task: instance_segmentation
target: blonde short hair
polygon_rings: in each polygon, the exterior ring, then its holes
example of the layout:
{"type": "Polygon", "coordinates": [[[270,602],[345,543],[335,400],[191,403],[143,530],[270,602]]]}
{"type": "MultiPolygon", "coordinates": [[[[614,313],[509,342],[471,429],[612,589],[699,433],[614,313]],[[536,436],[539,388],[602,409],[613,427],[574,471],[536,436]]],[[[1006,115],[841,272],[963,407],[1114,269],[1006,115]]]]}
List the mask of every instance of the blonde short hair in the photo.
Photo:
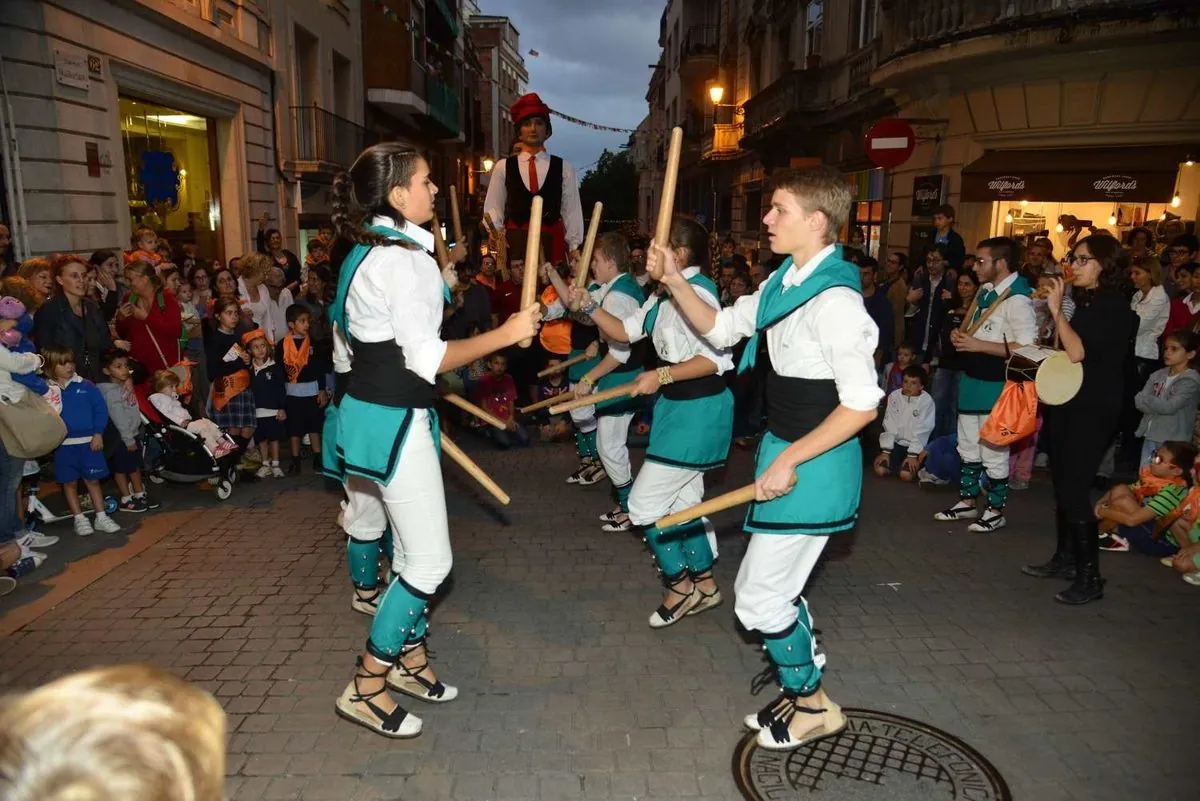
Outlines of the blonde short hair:
{"type": "Polygon", "coordinates": [[[273,266],[272,260],[265,254],[254,252],[242,256],[238,263],[237,274],[244,280],[253,280],[262,283],[273,266]]]}
{"type": "Polygon", "coordinates": [[[144,665],[127,665],[91,670],[65,677],[7,701],[0,710],[0,797],[8,801],[107,801],[114,798],[132,801],[222,801],[225,796],[225,748],[226,724],[224,712],[211,696],[170,673],[144,665]]]}
{"type": "Polygon", "coordinates": [[[1148,273],[1151,279],[1152,286],[1161,286],[1163,278],[1162,267],[1158,257],[1150,255],[1142,257],[1134,262],[1133,266],[1148,273]]]}
{"type": "Polygon", "coordinates": [[[785,190],[793,195],[808,215],[819,211],[827,218],[827,224],[824,238],[827,245],[835,242],[848,219],[855,192],[844,175],[831,167],[823,165],[809,168],[783,170],[772,178],[772,190],[785,190]]]}

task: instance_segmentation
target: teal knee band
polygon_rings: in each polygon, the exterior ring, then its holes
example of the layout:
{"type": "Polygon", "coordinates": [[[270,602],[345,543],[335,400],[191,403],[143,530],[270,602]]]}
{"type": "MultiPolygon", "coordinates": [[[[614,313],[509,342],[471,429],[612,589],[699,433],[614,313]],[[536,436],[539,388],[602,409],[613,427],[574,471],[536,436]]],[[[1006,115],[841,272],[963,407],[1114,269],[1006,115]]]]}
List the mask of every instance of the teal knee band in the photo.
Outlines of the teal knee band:
{"type": "Polygon", "coordinates": [[[597,429],[584,434],[585,453],[582,455],[587,458],[594,458],[598,456],[597,443],[597,429]]]}
{"type": "Polygon", "coordinates": [[[586,443],[587,435],[579,431],[576,431],[574,437],[578,456],[582,459],[587,457],[587,445],[586,443]]]}
{"type": "Polygon", "coordinates": [[[406,645],[414,644],[423,641],[427,635],[428,625],[428,609],[419,616],[416,626],[413,631],[406,639],[406,645]]]}
{"type": "Polygon", "coordinates": [[[1005,507],[1009,493],[1009,482],[1008,478],[1000,479],[993,479],[989,477],[989,484],[987,492],[988,504],[991,508],[1000,510],[1005,507]]]}
{"type": "Polygon", "coordinates": [[[665,537],[660,529],[654,526],[643,528],[645,540],[654,556],[660,571],[665,577],[674,578],[679,576],[687,571],[687,566],[683,553],[681,541],[673,535],[678,529],[670,529],[665,537]]]}
{"type": "Polygon", "coordinates": [[[616,495],[618,504],[623,512],[627,514],[629,510],[628,503],[633,484],[630,482],[626,484],[615,488],[616,495]]]}
{"type": "Polygon", "coordinates": [[[422,620],[425,616],[432,596],[415,589],[398,576],[384,594],[378,606],[367,644],[367,651],[382,662],[394,661],[399,655],[403,647],[419,631],[424,632],[422,620]]]}
{"type": "Polygon", "coordinates": [[[974,499],[979,494],[980,488],[980,479],[983,469],[982,463],[968,463],[964,462],[961,467],[960,490],[960,497],[966,499],[974,499]]]}
{"type": "Polygon", "coordinates": [[[681,537],[681,543],[689,572],[695,575],[709,571],[712,567],[714,560],[703,519],[682,525],[678,533],[681,537]]]}
{"type": "MultiPolygon", "coordinates": [[[[378,584],[378,563],[381,545],[379,540],[369,541],[362,541],[352,538],[348,538],[347,545],[347,562],[353,584],[358,589],[368,590],[376,588],[378,584]]],[[[385,533],[385,539],[389,536],[385,533]]]]}
{"type": "Polygon", "coordinates": [[[815,661],[815,645],[811,631],[811,625],[805,606],[800,604],[797,621],[782,632],[775,634],[763,634],[764,642],[769,657],[776,667],[780,685],[786,691],[805,696],[813,694],[820,686],[822,671],[815,661]]]}

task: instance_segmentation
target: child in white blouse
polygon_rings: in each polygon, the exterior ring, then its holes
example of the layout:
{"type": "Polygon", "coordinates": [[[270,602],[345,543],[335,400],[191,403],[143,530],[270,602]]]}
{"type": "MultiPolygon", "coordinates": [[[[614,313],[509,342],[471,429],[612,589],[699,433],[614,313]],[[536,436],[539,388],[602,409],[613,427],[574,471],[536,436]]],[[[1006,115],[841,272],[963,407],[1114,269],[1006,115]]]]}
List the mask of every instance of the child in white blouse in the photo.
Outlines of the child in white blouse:
{"type": "Polygon", "coordinates": [[[219,457],[226,455],[234,448],[233,443],[224,437],[224,432],[216,423],[206,418],[193,419],[191,415],[179,400],[180,378],[170,370],[162,370],[155,373],[152,379],[153,394],[149,396],[150,403],[161,415],[172,423],[200,436],[214,456],[219,457]]]}

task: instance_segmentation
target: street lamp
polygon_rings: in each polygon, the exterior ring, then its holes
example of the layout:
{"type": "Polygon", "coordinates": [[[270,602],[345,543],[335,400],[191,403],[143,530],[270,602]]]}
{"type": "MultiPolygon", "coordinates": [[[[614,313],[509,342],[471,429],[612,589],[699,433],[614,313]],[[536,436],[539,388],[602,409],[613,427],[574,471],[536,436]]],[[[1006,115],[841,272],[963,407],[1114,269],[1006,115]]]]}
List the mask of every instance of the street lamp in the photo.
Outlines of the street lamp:
{"type": "Polygon", "coordinates": [[[484,158],[482,162],[483,171],[489,173],[491,172],[494,166],[494,160],[490,158],[484,158]]]}
{"type": "Polygon", "coordinates": [[[714,106],[720,105],[723,98],[725,90],[724,87],[719,84],[713,84],[709,89],[709,96],[714,106]]]}

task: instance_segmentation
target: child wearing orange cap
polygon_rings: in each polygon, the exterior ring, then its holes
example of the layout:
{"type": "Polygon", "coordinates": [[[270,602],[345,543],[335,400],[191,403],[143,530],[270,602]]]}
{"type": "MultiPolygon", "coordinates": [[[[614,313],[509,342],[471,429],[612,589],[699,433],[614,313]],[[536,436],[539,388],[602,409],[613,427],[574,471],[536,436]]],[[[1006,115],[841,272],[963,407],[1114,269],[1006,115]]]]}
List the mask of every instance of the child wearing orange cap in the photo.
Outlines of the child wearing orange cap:
{"type": "Polygon", "coordinates": [[[258,478],[281,478],[286,475],[280,466],[280,442],[287,437],[285,421],[287,417],[286,408],[285,369],[272,358],[274,347],[261,328],[243,334],[242,345],[251,354],[251,390],[255,403],[256,426],[254,436],[262,458],[262,464],[256,474],[258,478]]]}

